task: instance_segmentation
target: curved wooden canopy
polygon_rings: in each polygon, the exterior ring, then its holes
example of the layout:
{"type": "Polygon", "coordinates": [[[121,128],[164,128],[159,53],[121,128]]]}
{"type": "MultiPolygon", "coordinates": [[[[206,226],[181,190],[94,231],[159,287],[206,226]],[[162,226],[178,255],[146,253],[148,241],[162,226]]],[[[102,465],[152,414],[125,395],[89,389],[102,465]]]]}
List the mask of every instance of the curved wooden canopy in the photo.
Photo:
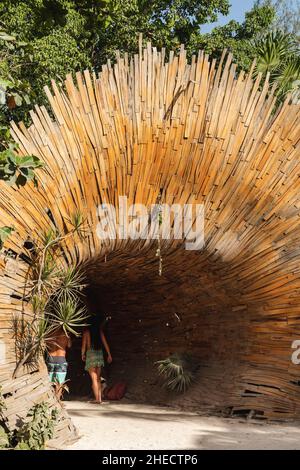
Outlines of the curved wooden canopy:
{"type": "MultiPolygon", "coordinates": [[[[101,294],[114,317],[115,348],[122,350],[124,344],[136,346],[125,350],[135,363],[137,350],[151,361],[177,351],[187,350],[198,358],[201,368],[199,383],[190,392],[194,405],[206,404],[216,409],[253,410],[267,417],[300,417],[299,367],[292,362],[292,342],[300,338],[300,280],[299,219],[300,209],[299,106],[288,100],[275,111],[274,90],[258,76],[237,72],[231,56],[224,53],[219,66],[201,51],[188,64],[184,47],[176,56],[171,52],[167,62],[163,49],[160,53],[149,45],[132,58],[118,56],[115,65],[105,64],[99,75],[85,71],[76,73],[76,85],[69,74],[66,79],[64,91],[52,82],[53,92],[45,87],[54,120],[43,105],[31,112],[32,126],[12,124],[12,133],[23,154],[35,154],[46,163],[45,169],[38,172],[39,185],[37,189],[31,183],[19,190],[0,184],[0,203],[1,223],[16,229],[6,247],[21,254],[26,237],[37,238],[54,223],[63,232],[67,230],[72,213],[80,210],[87,222],[85,238],[67,239],[64,244],[64,263],[83,263],[92,288],[101,294]],[[96,234],[97,219],[96,207],[104,201],[118,206],[118,195],[126,195],[130,203],[154,204],[161,192],[163,203],[199,203],[205,206],[205,247],[199,252],[186,252],[178,240],[163,245],[163,275],[158,277],[154,242],[126,240],[100,241],[96,234]],[[126,327],[126,339],[122,338],[126,327]]],[[[1,316],[0,331],[9,339],[7,322],[13,312],[21,309],[22,288],[26,267],[23,261],[16,262],[13,275],[2,258],[0,308],[1,316]]],[[[8,380],[15,359],[10,351],[5,373],[8,380]]]]}

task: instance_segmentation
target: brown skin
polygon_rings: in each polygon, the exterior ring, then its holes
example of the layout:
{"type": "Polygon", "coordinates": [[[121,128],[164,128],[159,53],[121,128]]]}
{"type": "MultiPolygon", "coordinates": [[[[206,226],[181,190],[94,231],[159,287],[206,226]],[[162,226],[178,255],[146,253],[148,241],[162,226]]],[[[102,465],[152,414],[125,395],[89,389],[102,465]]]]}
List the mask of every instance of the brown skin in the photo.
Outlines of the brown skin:
{"type": "MultiPolygon", "coordinates": [[[[101,378],[101,367],[94,367],[89,369],[89,374],[91,378],[92,384],[92,388],[96,403],[102,403],[101,378]]],[[[91,347],[91,338],[90,333],[88,329],[86,329],[83,334],[81,352],[83,362],[86,360],[86,353],[91,347]]],[[[102,330],[99,332],[102,342],[107,354],[107,361],[109,364],[112,363],[112,358],[111,354],[110,349],[105,336],[102,330]]]]}
{"type": "MultiPolygon", "coordinates": [[[[71,338],[66,335],[62,328],[58,328],[53,334],[51,338],[47,341],[48,351],[49,355],[55,357],[65,357],[66,355],[67,348],[70,348],[72,344],[71,342],[71,338]]],[[[57,396],[60,400],[63,390],[62,388],[59,388],[57,392],[57,396]]]]}
{"type": "Polygon", "coordinates": [[[59,357],[65,357],[66,355],[67,348],[71,348],[71,338],[66,335],[62,328],[57,329],[51,337],[52,338],[48,340],[48,351],[50,356],[59,357]]]}

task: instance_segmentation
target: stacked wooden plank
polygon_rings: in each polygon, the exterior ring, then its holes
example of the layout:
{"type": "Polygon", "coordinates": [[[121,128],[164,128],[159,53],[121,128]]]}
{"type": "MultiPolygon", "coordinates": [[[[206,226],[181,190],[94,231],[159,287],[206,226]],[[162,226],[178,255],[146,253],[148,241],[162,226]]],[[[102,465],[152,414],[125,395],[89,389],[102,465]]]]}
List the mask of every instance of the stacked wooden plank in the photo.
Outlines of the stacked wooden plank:
{"type": "Polygon", "coordinates": [[[36,154],[46,163],[45,169],[38,172],[39,188],[30,184],[19,190],[0,184],[0,206],[1,222],[16,229],[6,246],[16,254],[17,274],[7,274],[5,260],[1,260],[0,330],[8,349],[8,361],[0,369],[0,380],[10,380],[14,360],[7,322],[14,311],[25,309],[21,291],[27,263],[19,261],[26,238],[38,239],[43,231],[54,225],[63,233],[70,228],[71,215],[80,210],[85,220],[85,237],[67,237],[63,246],[62,264],[82,263],[97,300],[113,313],[112,338],[119,356],[150,358],[150,362],[178,350],[190,350],[204,367],[194,404],[255,411],[267,417],[300,417],[299,366],[291,362],[292,342],[300,338],[299,216],[300,212],[299,105],[291,104],[289,98],[276,110],[274,92],[260,75],[237,73],[230,54],[224,53],[218,65],[201,51],[188,63],[183,46],[178,55],[171,52],[167,61],[164,53],[149,45],[131,58],[118,54],[116,64],[106,63],[99,75],[85,71],[66,78],[64,91],[52,82],[52,91],[45,89],[54,116],[53,120],[45,107],[35,107],[31,114],[33,124],[27,128],[21,123],[12,125],[12,134],[20,146],[20,154],[36,154]],[[187,252],[179,239],[163,243],[163,276],[157,276],[156,240],[99,239],[97,235],[98,204],[111,203],[116,207],[118,216],[119,196],[127,196],[128,204],[141,203],[149,207],[159,199],[165,204],[203,204],[205,209],[205,247],[199,252],[187,252]],[[182,319],[174,323],[175,313],[182,319]]]}

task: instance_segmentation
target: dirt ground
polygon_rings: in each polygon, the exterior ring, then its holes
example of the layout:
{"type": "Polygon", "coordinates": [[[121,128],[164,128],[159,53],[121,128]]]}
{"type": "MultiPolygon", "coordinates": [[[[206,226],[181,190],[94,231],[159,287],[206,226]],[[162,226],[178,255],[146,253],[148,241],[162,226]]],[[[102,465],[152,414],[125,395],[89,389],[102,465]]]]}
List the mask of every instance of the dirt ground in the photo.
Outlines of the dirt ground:
{"type": "Polygon", "coordinates": [[[108,403],[101,405],[92,404],[82,401],[66,401],[65,405],[81,437],[77,442],[66,448],[70,450],[82,450],[86,449],[97,450],[124,450],[141,449],[152,450],[233,449],[284,449],[289,450],[300,449],[300,423],[275,423],[269,424],[264,422],[206,416],[170,408],[131,403],[127,401],[108,403]]]}

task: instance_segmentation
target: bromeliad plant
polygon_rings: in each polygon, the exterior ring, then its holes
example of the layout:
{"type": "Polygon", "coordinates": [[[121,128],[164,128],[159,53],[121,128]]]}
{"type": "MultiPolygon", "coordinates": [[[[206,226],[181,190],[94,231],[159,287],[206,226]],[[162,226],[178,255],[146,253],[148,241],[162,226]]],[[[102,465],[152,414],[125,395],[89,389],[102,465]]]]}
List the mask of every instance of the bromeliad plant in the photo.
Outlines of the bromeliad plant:
{"type": "Polygon", "coordinates": [[[182,393],[186,391],[191,385],[195,378],[195,373],[197,369],[197,366],[194,360],[189,356],[185,354],[175,354],[164,360],[157,361],[155,364],[157,368],[159,375],[162,379],[162,383],[163,387],[169,390],[182,393]]]}

